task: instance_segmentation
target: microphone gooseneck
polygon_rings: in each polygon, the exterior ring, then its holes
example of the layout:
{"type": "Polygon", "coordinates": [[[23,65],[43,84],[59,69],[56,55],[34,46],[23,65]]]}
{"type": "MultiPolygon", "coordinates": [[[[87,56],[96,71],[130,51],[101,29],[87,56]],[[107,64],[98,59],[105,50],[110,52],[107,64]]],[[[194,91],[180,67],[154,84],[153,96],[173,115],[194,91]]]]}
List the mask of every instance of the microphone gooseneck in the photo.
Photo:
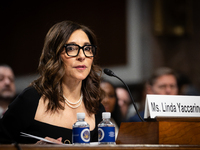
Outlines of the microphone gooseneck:
{"type": "Polygon", "coordinates": [[[132,100],[132,104],[133,104],[137,114],[141,121],[144,122],[144,120],[139,113],[134,101],[134,100],[130,91],[130,90],[125,82],[120,78],[116,75],[115,76],[114,72],[109,69],[107,69],[107,68],[103,70],[106,75],[115,77],[119,79],[126,87],[130,96],[131,100],[132,100]]]}

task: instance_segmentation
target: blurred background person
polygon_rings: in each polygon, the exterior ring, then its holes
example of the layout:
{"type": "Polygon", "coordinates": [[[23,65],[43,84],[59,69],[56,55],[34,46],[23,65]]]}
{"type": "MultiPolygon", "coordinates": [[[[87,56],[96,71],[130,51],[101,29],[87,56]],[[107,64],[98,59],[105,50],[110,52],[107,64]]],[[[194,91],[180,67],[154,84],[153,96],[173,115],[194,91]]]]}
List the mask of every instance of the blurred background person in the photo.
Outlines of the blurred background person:
{"type": "Polygon", "coordinates": [[[146,86],[147,90],[147,94],[152,94],[169,95],[177,95],[178,93],[178,86],[177,75],[174,70],[170,69],[172,68],[163,67],[162,68],[158,68],[152,75],[147,82],[146,86]]]}
{"type": "Polygon", "coordinates": [[[116,89],[116,93],[118,100],[118,104],[120,108],[122,115],[122,121],[126,121],[129,118],[130,114],[133,115],[135,113],[134,110],[131,100],[131,99],[127,90],[123,87],[117,87],[116,89]]]}
{"type": "Polygon", "coordinates": [[[9,65],[5,64],[0,64],[0,119],[6,110],[7,110],[8,106],[12,101],[16,95],[15,80],[15,78],[14,73],[12,69],[9,65]]]}
{"type": "Polygon", "coordinates": [[[197,87],[194,86],[190,79],[186,74],[182,73],[179,72],[178,75],[178,80],[179,94],[182,95],[189,95],[196,96],[200,96],[200,92],[197,87]]]}
{"type": "MultiPolygon", "coordinates": [[[[172,69],[167,67],[162,67],[155,70],[155,71],[150,77],[147,81],[145,85],[144,92],[144,96],[141,102],[142,103],[140,106],[140,114],[143,118],[144,120],[144,110],[145,104],[146,94],[151,94],[168,95],[178,95],[178,81],[176,72],[172,69]]],[[[127,121],[132,122],[139,122],[141,121],[139,117],[136,115],[132,117],[127,121]]]]}
{"type": "Polygon", "coordinates": [[[111,114],[111,120],[113,124],[114,122],[115,126],[115,138],[117,138],[118,132],[120,126],[121,120],[121,113],[118,103],[118,101],[115,90],[115,86],[110,82],[103,79],[102,78],[100,85],[101,89],[106,93],[104,93],[104,97],[101,102],[105,108],[106,112],[110,112],[111,114]]]}

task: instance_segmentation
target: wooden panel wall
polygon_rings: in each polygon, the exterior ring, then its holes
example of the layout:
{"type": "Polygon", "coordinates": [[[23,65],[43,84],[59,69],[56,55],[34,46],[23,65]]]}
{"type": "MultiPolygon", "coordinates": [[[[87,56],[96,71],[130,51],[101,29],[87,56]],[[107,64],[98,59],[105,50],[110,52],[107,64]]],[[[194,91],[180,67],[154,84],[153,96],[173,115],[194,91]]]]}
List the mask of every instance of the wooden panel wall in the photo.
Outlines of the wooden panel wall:
{"type": "Polygon", "coordinates": [[[0,16],[1,20],[0,27],[0,63],[7,63],[13,68],[16,75],[21,75],[35,73],[37,69],[39,59],[43,45],[45,35],[51,26],[60,21],[66,20],[70,20],[89,26],[96,34],[98,39],[100,52],[99,53],[98,61],[99,65],[106,66],[124,65],[127,62],[126,57],[126,31],[125,4],[124,0],[117,1],[115,0],[67,0],[45,0],[39,1],[35,0],[27,1],[23,0],[19,1],[10,0],[8,1],[2,1],[0,8],[0,16]]]}

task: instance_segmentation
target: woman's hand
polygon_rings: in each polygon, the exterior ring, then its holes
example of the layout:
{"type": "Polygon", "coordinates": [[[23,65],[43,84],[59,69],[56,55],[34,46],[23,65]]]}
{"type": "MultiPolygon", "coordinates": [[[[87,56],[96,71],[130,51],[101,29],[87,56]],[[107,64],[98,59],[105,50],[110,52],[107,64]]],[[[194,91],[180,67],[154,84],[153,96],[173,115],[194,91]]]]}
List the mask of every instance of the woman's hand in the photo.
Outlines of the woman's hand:
{"type": "MultiPolygon", "coordinates": [[[[55,143],[58,144],[63,144],[62,141],[62,137],[58,138],[59,139],[54,139],[49,137],[45,137],[45,139],[55,143]]],[[[46,144],[51,144],[49,143],[41,140],[37,142],[35,143],[37,144],[41,144],[39,145],[43,144],[41,145],[46,144]]]]}

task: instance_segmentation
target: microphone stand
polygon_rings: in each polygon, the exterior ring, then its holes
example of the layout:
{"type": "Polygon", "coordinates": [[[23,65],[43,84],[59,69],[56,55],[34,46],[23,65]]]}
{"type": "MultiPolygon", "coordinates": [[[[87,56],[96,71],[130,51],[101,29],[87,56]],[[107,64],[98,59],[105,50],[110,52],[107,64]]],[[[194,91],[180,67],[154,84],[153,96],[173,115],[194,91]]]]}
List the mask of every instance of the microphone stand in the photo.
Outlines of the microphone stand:
{"type": "Polygon", "coordinates": [[[146,122],[144,120],[139,113],[136,106],[131,93],[130,90],[125,82],[120,78],[113,73],[115,72],[112,72],[112,71],[108,69],[104,69],[104,73],[110,76],[113,76],[119,79],[126,87],[130,96],[135,109],[138,116],[142,122],[146,122]]]}

